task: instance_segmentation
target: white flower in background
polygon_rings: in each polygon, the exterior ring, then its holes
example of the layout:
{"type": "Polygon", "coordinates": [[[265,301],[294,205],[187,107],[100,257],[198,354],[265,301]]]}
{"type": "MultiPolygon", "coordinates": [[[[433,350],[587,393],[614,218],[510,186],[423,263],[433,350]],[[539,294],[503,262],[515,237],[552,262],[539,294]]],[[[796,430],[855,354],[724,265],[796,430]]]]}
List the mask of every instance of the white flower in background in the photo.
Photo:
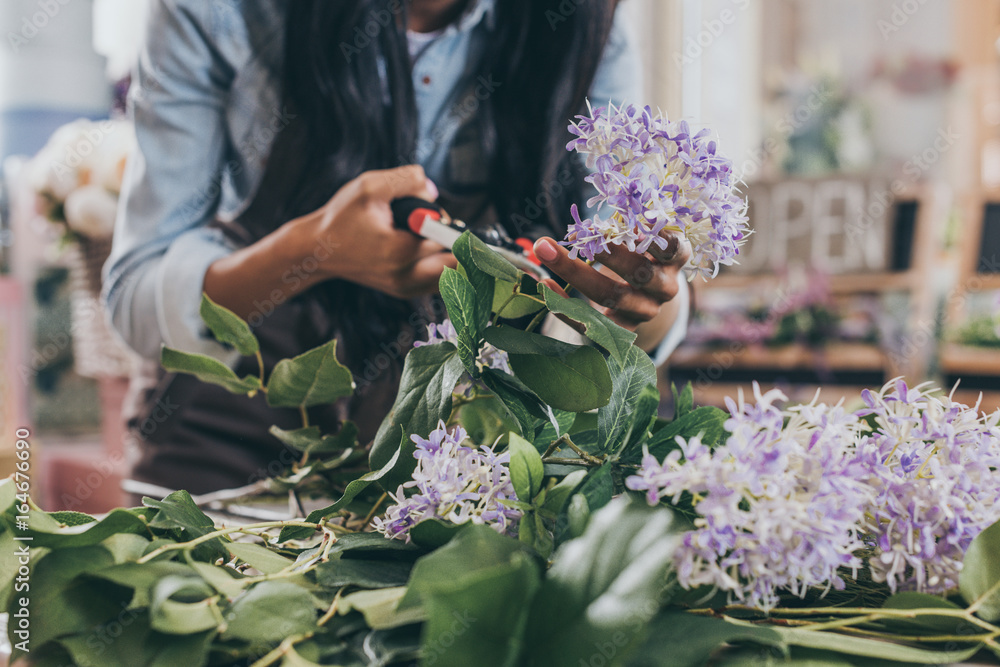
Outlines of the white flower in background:
{"type": "Polygon", "coordinates": [[[136,143],[131,122],[120,120],[91,121],[81,118],[58,129],[28,165],[29,184],[39,197],[39,211],[52,220],[65,223],[70,230],[88,237],[107,237],[112,235],[118,195],[121,190],[126,159],[136,143]]]}
{"type": "Polygon", "coordinates": [[[73,191],[66,199],[63,206],[64,216],[72,230],[89,238],[104,238],[112,235],[117,214],[118,204],[117,197],[102,186],[95,184],[89,184],[81,187],[73,191]]]}

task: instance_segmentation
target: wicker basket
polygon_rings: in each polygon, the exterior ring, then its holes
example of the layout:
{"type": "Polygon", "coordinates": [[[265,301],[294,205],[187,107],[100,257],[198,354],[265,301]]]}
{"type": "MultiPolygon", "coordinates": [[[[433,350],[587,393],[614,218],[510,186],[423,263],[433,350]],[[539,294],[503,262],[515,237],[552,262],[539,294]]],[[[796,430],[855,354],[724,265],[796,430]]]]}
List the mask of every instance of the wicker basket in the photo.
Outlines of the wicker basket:
{"type": "Polygon", "coordinates": [[[138,358],[120,340],[108,325],[105,312],[100,301],[102,268],[111,251],[111,239],[82,239],[67,250],[71,287],[72,338],[76,373],[86,377],[128,377],[138,358]]]}

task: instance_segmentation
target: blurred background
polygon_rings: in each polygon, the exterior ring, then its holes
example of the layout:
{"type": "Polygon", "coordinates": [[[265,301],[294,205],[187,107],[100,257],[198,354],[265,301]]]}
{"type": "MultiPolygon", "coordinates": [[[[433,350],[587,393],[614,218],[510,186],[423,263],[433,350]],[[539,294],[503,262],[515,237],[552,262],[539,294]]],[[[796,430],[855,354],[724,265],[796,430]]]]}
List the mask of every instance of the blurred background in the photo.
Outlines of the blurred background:
{"type": "MultiPolygon", "coordinates": [[[[755,230],[738,265],[709,283],[695,281],[695,309],[687,340],[662,371],[664,384],[692,382],[698,402],[715,404],[758,381],[806,401],[819,390],[825,400],[838,400],[902,374],[912,383],[930,379],[955,390],[960,399],[992,411],[1000,402],[1000,0],[624,0],[620,9],[627,14],[644,60],[647,100],[636,100],[713,129],[746,185],[755,230]]],[[[119,414],[133,360],[106,328],[99,305],[100,267],[108,252],[121,172],[133,136],[122,105],[145,19],[146,0],[5,0],[0,6],[0,248],[0,476],[13,471],[15,429],[31,430],[33,494],[44,508],[99,512],[124,503],[118,486],[129,453],[119,414]]]]}

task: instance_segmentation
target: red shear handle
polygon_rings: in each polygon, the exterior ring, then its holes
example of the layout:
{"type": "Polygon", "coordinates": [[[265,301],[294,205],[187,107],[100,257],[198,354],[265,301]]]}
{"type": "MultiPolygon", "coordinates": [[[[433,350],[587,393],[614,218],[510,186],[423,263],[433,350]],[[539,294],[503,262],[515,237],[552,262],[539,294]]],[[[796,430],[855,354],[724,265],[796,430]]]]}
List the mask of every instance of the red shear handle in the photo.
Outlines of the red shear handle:
{"type": "Polygon", "coordinates": [[[404,197],[392,201],[391,206],[395,228],[412,231],[415,235],[421,235],[422,227],[424,222],[427,217],[440,222],[444,213],[443,209],[437,204],[415,197],[404,197]]]}

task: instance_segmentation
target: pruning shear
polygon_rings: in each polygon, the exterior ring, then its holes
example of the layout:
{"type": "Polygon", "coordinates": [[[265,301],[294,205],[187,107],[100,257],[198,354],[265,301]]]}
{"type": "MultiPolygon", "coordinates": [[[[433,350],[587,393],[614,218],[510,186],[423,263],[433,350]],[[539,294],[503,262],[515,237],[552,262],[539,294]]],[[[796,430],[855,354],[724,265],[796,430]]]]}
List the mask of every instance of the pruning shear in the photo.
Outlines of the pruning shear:
{"type": "Polygon", "coordinates": [[[392,201],[391,206],[395,228],[408,231],[439,244],[450,250],[463,232],[470,231],[517,268],[530,275],[539,282],[551,278],[551,274],[542,266],[540,261],[534,254],[532,240],[525,238],[511,239],[503,229],[495,226],[485,230],[470,230],[465,222],[452,218],[440,205],[415,197],[404,197],[392,201]]]}

